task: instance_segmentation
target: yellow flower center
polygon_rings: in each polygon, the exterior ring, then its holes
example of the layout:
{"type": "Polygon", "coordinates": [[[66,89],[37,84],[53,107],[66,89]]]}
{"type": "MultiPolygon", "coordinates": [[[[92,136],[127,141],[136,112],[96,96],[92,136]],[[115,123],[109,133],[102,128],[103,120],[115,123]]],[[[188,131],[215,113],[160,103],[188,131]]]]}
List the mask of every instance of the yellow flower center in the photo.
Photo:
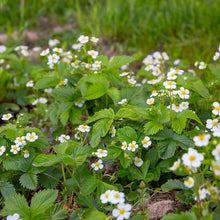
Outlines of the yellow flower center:
{"type": "Polygon", "coordinates": [[[17,150],[17,147],[15,146],[14,145],[13,150],[17,150]]]}
{"type": "Polygon", "coordinates": [[[33,139],[35,137],[32,135],[30,135],[30,139],[33,139]]]}
{"type": "Polygon", "coordinates": [[[27,150],[25,150],[24,153],[27,154],[30,152],[27,150]]]}
{"type": "Polygon", "coordinates": [[[85,125],[82,125],[82,129],[85,129],[86,128],[85,125]]]}
{"type": "Polygon", "coordinates": [[[176,106],[176,109],[179,109],[179,106],[176,106]]]}
{"type": "Polygon", "coordinates": [[[8,113],[6,116],[5,114],[5,118],[9,118],[9,117],[8,113]]]}
{"type": "Polygon", "coordinates": [[[182,95],[186,95],[186,90],[182,90],[184,91],[181,91],[182,95]]]}
{"type": "Polygon", "coordinates": [[[172,72],[171,77],[174,77],[176,75],[173,73],[172,72]]]}
{"type": "Polygon", "coordinates": [[[139,163],[140,161],[140,159],[136,159],[136,163],[139,163]]]}
{"type": "Polygon", "coordinates": [[[215,110],[220,111],[220,106],[217,106],[216,105],[215,110]]]}
{"type": "Polygon", "coordinates": [[[94,55],[94,52],[92,52],[91,55],[94,55]]]}
{"type": "Polygon", "coordinates": [[[174,82],[170,81],[169,80],[168,85],[173,85],[173,83],[174,82]]]}
{"type": "Polygon", "coordinates": [[[22,142],[22,138],[19,138],[18,141],[21,142],[22,142]]]}
{"type": "Polygon", "coordinates": [[[188,185],[192,185],[193,181],[190,179],[187,180],[188,185]]]}
{"type": "Polygon", "coordinates": [[[95,166],[99,166],[100,165],[99,162],[95,162],[95,166]]]}
{"type": "Polygon", "coordinates": [[[124,157],[125,158],[129,157],[128,156],[125,152],[124,157]]]}
{"type": "Polygon", "coordinates": [[[177,168],[179,164],[177,162],[176,164],[175,162],[174,167],[177,168]]]}
{"type": "Polygon", "coordinates": [[[148,142],[145,138],[142,142],[143,144],[147,144],[148,142]]]}
{"type": "Polygon", "coordinates": [[[217,122],[212,122],[212,125],[215,126],[217,125],[217,122]]]}
{"type": "Polygon", "coordinates": [[[53,61],[55,58],[53,55],[52,57],[53,61]]]}
{"type": "Polygon", "coordinates": [[[156,90],[153,90],[152,93],[156,93],[156,90]]]}
{"type": "Polygon", "coordinates": [[[46,51],[42,52],[45,54],[48,52],[46,51]]]}
{"type": "Polygon", "coordinates": [[[219,166],[218,165],[214,165],[213,168],[213,169],[218,170],[219,170],[219,166]]]}
{"type": "Polygon", "coordinates": [[[0,153],[2,151],[1,147],[0,149],[0,153]]]}
{"type": "Polygon", "coordinates": [[[199,139],[201,140],[204,140],[204,135],[199,135],[199,139]]]}
{"type": "Polygon", "coordinates": [[[195,160],[195,156],[190,156],[189,159],[190,161],[194,161],[195,160]]]}
{"type": "Polygon", "coordinates": [[[136,146],[133,144],[131,144],[130,147],[133,148],[136,146]]]}
{"type": "Polygon", "coordinates": [[[120,209],[119,213],[121,214],[119,215],[123,215],[125,213],[125,209],[120,209]]]}
{"type": "Polygon", "coordinates": [[[106,194],[105,197],[108,198],[109,196],[109,194],[106,194]]]}
{"type": "Polygon", "coordinates": [[[115,198],[119,198],[119,194],[115,194],[115,198]]]}
{"type": "Polygon", "coordinates": [[[179,69],[176,69],[176,72],[179,72],[179,69]]]}

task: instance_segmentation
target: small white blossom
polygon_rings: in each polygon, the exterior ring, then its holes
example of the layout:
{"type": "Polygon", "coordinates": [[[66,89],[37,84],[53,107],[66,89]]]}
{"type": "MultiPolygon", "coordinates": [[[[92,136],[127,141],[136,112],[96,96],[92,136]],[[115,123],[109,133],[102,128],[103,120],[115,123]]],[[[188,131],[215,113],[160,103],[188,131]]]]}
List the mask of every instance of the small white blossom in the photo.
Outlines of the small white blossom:
{"type": "Polygon", "coordinates": [[[148,148],[151,144],[151,141],[149,137],[147,135],[142,141],[142,143],[144,148],[148,148]]]}
{"type": "Polygon", "coordinates": [[[220,116],[220,104],[218,102],[214,102],[213,104],[214,108],[214,110],[212,110],[212,112],[215,116],[216,115],[220,116]]]}
{"type": "Polygon", "coordinates": [[[203,62],[200,62],[199,67],[197,67],[201,70],[206,68],[207,66],[208,65],[203,62]]]}
{"type": "Polygon", "coordinates": [[[72,47],[72,49],[77,50],[78,50],[84,45],[80,43],[77,44],[73,44],[72,47]]]}
{"type": "Polygon", "coordinates": [[[97,152],[93,153],[99,158],[106,157],[108,153],[107,150],[99,149],[98,148],[97,152]]]}
{"type": "Polygon", "coordinates": [[[110,131],[111,135],[111,137],[115,137],[116,133],[116,130],[114,126],[113,126],[110,131]]]}
{"type": "Polygon", "coordinates": [[[6,120],[8,120],[12,118],[13,117],[11,113],[7,113],[9,114],[3,114],[2,118],[1,119],[5,121],[6,120]]]}
{"type": "Polygon", "coordinates": [[[215,61],[219,59],[220,56],[220,52],[216,52],[214,56],[213,57],[214,62],[215,61]]]}
{"type": "Polygon", "coordinates": [[[15,141],[16,146],[21,146],[22,147],[26,145],[27,144],[25,140],[26,139],[25,136],[21,136],[23,137],[17,137],[15,141]]]}
{"type": "Polygon", "coordinates": [[[220,176],[220,160],[216,161],[212,161],[211,164],[210,170],[213,171],[216,176],[220,176]]]}
{"type": "Polygon", "coordinates": [[[76,106],[77,106],[81,108],[85,102],[84,100],[78,100],[74,103],[75,105],[76,106]]]}
{"type": "Polygon", "coordinates": [[[33,52],[37,52],[41,50],[41,47],[34,47],[32,50],[33,52]]]}
{"type": "Polygon", "coordinates": [[[47,56],[45,55],[49,54],[50,51],[48,47],[47,49],[42,51],[40,54],[40,56],[47,56]]]}
{"type": "Polygon", "coordinates": [[[48,41],[48,45],[51,47],[52,47],[60,43],[60,41],[56,39],[51,39],[48,41]]]}
{"type": "Polygon", "coordinates": [[[137,167],[141,167],[143,163],[143,160],[141,158],[135,157],[135,159],[134,163],[137,167]]]}
{"type": "Polygon", "coordinates": [[[134,152],[138,147],[138,144],[137,146],[136,141],[132,141],[131,144],[130,142],[127,149],[130,151],[134,152]]]}
{"type": "Polygon", "coordinates": [[[92,56],[93,59],[96,59],[98,55],[98,51],[93,50],[89,50],[88,53],[91,57],[92,56]]]}
{"type": "Polygon", "coordinates": [[[39,103],[46,104],[47,103],[47,99],[46,98],[40,97],[39,99],[39,103]]]}
{"type": "Polygon", "coordinates": [[[86,125],[81,125],[76,129],[82,132],[89,132],[90,131],[90,127],[86,125]]]}
{"type": "Polygon", "coordinates": [[[122,144],[121,149],[126,150],[127,148],[127,142],[125,140],[122,144]]]}
{"type": "Polygon", "coordinates": [[[62,134],[62,135],[58,137],[58,139],[61,143],[68,142],[66,141],[70,140],[70,136],[68,135],[62,134]]]}
{"type": "Polygon", "coordinates": [[[219,161],[220,159],[220,145],[219,143],[213,151],[212,152],[213,157],[214,156],[216,161],[219,161]]]}
{"type": "Polygon", "coordinates": [[[33,107],[35,104],[36,106],[39,101],[39,99],[35,99],[32,103],[33,107]]]}
{"type": "Polygon", "coordinates": [[[176,160],[171,168],[170,166],[170,170],[173,171],[177,170],[177,169],[180,165],[181,161],[179,158],[177,161],[176,160]]]}
{"type": "Polygon", "coordinates": [[[166,89],[176,89],[176,82],[170,81],[166,81],[162,84],[164,85],[166,89]]]}
{"type": "Polygon", "coordinates": [[[103,204],[110,202],[109,201],[109,195],[111,194],[111,190],[107,190],[105,193],[101,194],[100,199],[103,204]]]}
{"type": "Polygon", "coordinates": [[[208,119],[206,122],[206,128],[211,129],[212,132],[213,130],[213,129],[220,126],[219,122],[218,124],[218,119],[215,119],[211,120],[213,119],[208,119]]]}
{"type": "Polygon", "coordinates": [[[89,37],[87,36],[81,35],[78,39],[79,42],[83,44],[87,43],[89,41],[89,37]]]}
{"type": "Polygon", "coordinates": [[[53,64],[57,63],[60,58],[57,54],[51,54],[53,55],[49,55],[48,58],[48,64],[53,64]]]}
{"type": "Polygon", "coordinates": [[[91,164],[91,167],[94,168],[95,172],[96,171],[100,170],[104,168],[103,162],[100,158],[97,162],[91,164]]]}
{"type": "Polygon", "coordinates": [[[63,49],[61,48],[59,48],[55,47],[54,49],[53,47],[53,52],[62,53],[63,53],[63,49]]]}
{"type": "Polygon", "coordinates": [[[174,62],[174,65],[178,65],[179,64],[181,60],[180,59],[176,59],[174,62]]]}
{"type": "Polygon", "coordinates": [[[132,78],[127,80],[129,81],[128,82],[133,85],[136,83],[136,80],[132,78]]]}
{"type": "Polygon", "coordinates": [[[125,76],[126,76],[130,73],[128,72],[122,72],[122,73],[118,75],[122,77],[125,76]]]}
{"type": "Polygon", "coordinates": [[[124,203],[125,199],[123,198],[125,197],[124,193],[117,191],[112,190],[109,196],[109,202],[111,202],[113,204],[124,203]]]}
{"type": "Polygon", "coordinates": [[[180,103],[179,107],[183,110],[185,110],[189,108],[189,102],[183,102],[181,103],[180,103]]]}
{"type": "Polygon", "coordinates": [[[150,96],[150,97],[154,97],[158,95],[158,92],[155,90],[153,90],[150,96]]]}
{"type": "Polygon", "coordinates": [[[21,219],[20,218],[19,214],[15,213],[15,214],[7,216],[6,220],[23,220],[21,219]]]}
{"type": "Polygon", "coordinates": [[[38,138],[38,137],[35,132],[31,132],[33,133],[27,133],[26,136],[26,140],[31,142],[35,142],[38,138]]]}
{"type": "Polygon", "coordinates": [[[203,135],[194,136],[193,140],[195,144],[195,145],[199,147],[206,146],[209,144],[209,140],[211,137],[212,136],[208,134],[204,135],[206,134],[201,134],[203,135]]]}
{"type": "Polygon", "coordinates": [[[5,146],[1,146],[0,149],[0,155],[1,157],[6,150],[6,147],[5,146]]]}
{"type": "Polygon", "coordinates": [[[6,46],[2,45],[0,45],[0,53],[4,53],[7,49],[6,46]]]}
{"type": "Polygon", "coordinates": [[[15,145],[11,145],[11,149],[10,152],[14,153],[12,154],[17,154],[19,152],[21,148],[20,147],[15,145]]]}
{"type": "Polygon", "coordinates": [[[191,148],[189,148],[188,151],[188,153],[183,154],[182,158],[183,164],[189,167],[190,168],[197,168],[201,166],[201,162],[204,160],[204,156],[196,150],[191,148]]]}
{"type": "Polygon", "coordinates": [[[178,92],[178,93],[180,97],[180,98],[185,99],[189,99],[190,95],[189,97],[189,90],[182,87],[181,87],[179,91],[178,92]]]}
{"type": "Polygon", "coordinates": [[[188,179],[184,181],[184,185],[188,188],[192,188],[194,186],[194,182],[195,182],[193,178],[191,177],[188,178],[188,179]]]}
{"type": "Polygon", "coordinates": [[[33,80],[31,80],[26,83],[26,87],[33,87],[34,85],[33,80]]]}
{"type": "Polygon", "coordinates": [[[131,209],[131,205],[129,204],[119,204],[118,203],[117,208],[113,209],[112,213],[113,217],[117,218],[117,220],[129,219],[130,217],[131,211],[130,213],[131,209]]]}
{"type": "MultiPolygon", "coordinates": [[[[199,200],[204,200],[208,194],[209,196],[210,194],[210,192],[206,189],[202,188],[204,189],[199,189],[198,194],[199,192],[199,200]]],[[[197,200],[197,196],[196,195],[195,200],[197,200]]]]}
{"type": "Polygon", "coordinates": [[[119,104],[123,104],[127,102],[127,99],[122,99],[122,100],[117,103],[119,104]]]}
{"type": "Polygon", "coordinates": [[[30,155],[28,150],[25,150],[24,153],[24,158],[28,158],[30,155]]]}
{"type": "Polygon", "coordinates": [[[99,38],[97,38],[93,36],[94,37],[91,37],[90,41],[94,42],[92,43],[97,43],[99,40],[99,38]]]}

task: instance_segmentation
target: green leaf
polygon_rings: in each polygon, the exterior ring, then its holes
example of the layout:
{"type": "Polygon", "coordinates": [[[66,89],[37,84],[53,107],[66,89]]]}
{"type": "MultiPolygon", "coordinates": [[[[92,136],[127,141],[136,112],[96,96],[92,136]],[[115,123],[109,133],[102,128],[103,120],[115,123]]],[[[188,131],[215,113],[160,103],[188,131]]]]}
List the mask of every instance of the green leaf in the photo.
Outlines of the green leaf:
{"type": "MultiPolygon", "coordinates": [[[[154,174],[152,173],[147,173],[147,174],[144,180],[145,182],[149,182],[153,180],[154,180],[154,174]]],[[[157,181],[157,180],[156,179],[156,181],[157,181]]]]}
{"type": "Polygon", "coordinates": [[[61,102],[72,102],[74,101],[75,89],[72,87],[63,87],[65,88],[60,87],[62,88],[57,88],[52,91],[52,96],[56,99],[61,102]]]}
{"type": "Polygon", "coordinates": [[[113,101],[115,105],[117,104],[120,98],[120,93],[118,89],[114,87],[111,87],[111,88],[107,90],[107,94],[113,101]]]}
{"type": "Polygon", "coordinates": [[[12,170],[19,171],[17,170],[25,172],[29,169],[27,168],[29,168],[31,159],[29,158],[22,158],[12,157],[8,157],[10,158],[6,158],[3,162],[3,167],[7,170],[12,170]]]}
{"type": "Polygon", "coordinates": [[[103,55],[99,55],[96,59],[97,61],[101,61],[102,63],[102,67],[103,65],[106,66],[108,65],[108,57],[103,55]]]}
{"type": "Polygon", "coordinates": [[[125,97],[128,101],[134,97],[139,93],[141,92],[142,88],[140,87],[130,87],[126,88],[123,88],[121,91],[121,99],[125,99],[125,97]]]}
{"type": "Polygon", "coordinates": [[[109,159],[114,159],[118,157],[121,153],[123,151],[120,147],[116,146],[111,146],[113,145],[109,146],[105,149],[108,151],[108,155],[104,158],[109,159]]]}
{"type": "Polygon", "coordinates": [[[176,118],[175,116],[172,120],[172,127],[173,131],[174,131],[179,134],[181,134],[186,125],[187,119],[186,117],[182,117],[176,118]]]}
{"type": "Polygon", "coordinates": [[[146,178],[146,174],[147,175],[150,164],[150,161],[148,160],[146,160],[141,167],[141,170],[143,174],[143,177],[146,178]]]}
{"type": "Polygon", "coordinates": [[[135,167],[136,168],[130,167],[129,166],[129,170],[133,178],[139,180],[144,180],[144,178],[145,178],[143,174],[139,169],[135,167]]]}
{"type": "Polygon", "coordinates": [[[214,76],[216,79],[220,79],[220,75],[219,74],[220,70],[220,66],[218,63],[217,65],[209,64],[208,67],[209,68],[211,72],[214,76]]]}
{"type": "Polygon", "coordinates": [[[53,87],[55,86],[59,83],[59,79],[54,76],[55,77],[49,77],[41,79],[38,81],[37,82],[35,85],[35,88],[38,89],[43,89],[53,87]]]}
{"type": "Polygon", "coordinates": [[[114,111],[110,108],[108,109],[103,109],[98,112],[96,112],[91,118],[90,116],[86,122],[86,124],[88,124],[97,120],[101,119],[105,119],[105,118],[109,119],[113,119],[114,117],[114,111]]]}
{"type": "Polygon", "coordinates": [[[176,114],[177,116],[177,118],[185,117],[186,118],[192,119],[196,121],[200,124],[203,125],[203,124],[199,118],[195,113],[190,110],[184,110],[181,112],[176,114]]]}
{"type": "Polygon", "coordinates": [[[183,191],[178,191],[175,195],[180,202],[188,205],[193,205],[195,202],[195,200],[191,190],[185,190],[183,191]]]}
{"type": "Polygon", "coordinates": [[[92,140],[91,138],[92,145],[90,146],[95,147],[99,144],[100,141],[100,138],[105,136],[110,129],[113,122],[113,119],[112,119],[104,118],[106,119],[101,119],[94,124],[92,134],[92,140]]]}
{"type": "Polygon", "coordinates": [[[186,190],[187,188],[184,184],[184,183],[178,180],[170,180],[172,179],[169,180],[164,184],[161,186],[162,190],[166,192],[176,189],[181,189],[186,190]]]}
{"type": "Polygon", "coordinates": [[[3,197],[9,196],[15,194],[16,192],[14,186],[8,182],[6,182],[0,181],[0,190],[3,197]]]}
{"type": "Polygon", "coordinates": [[[55,151],[58,154],[56,155],[60,155],[71,154],[74,148],[75,149],[78,145],[79,147],[79,143],[76,142],[72,140],[67,141],[69,142],[65,142],[60,144],[53,147],[55,151]]]}
{"type": "Polygon", "coordinates": [[[126,153],[122,152],[119,156],[119,160],[121,165],[122,165],[123,168],[127,168],[128,167],[133,163],[134,159],[134,154],[131,153],[133,152],[128,152],[126,153]],[[125,156],[126,154],[126,158],[125,156]]]}
{"type": "Polygon", "coordinates": [[[128,56],[115,56],[112,60],[108,67],[110,69],[114,68],[118,68],[126,64],[134,61],[135,59],[134,57],[128,56]]]}
{"type": "Polygon", "coordinates": [[[37,185],[37,175],[33,173],[23,173],[25,174],[21,175],[19,180],[21,185],[25,188],[33,190],[36,189],[37,185]]]}
{"type": "Polygon", "coordinates": [[[40,213],[45,212],[43,211],[50,207],[57,197],[59,191],[55,190],[48,189],[48,190],[39,191],[39,192],[35,194],[31,201],[31,205],[30,207],[31,213],[32,218],[40,213]]]}
{"type": "Polygon", "coordinates": [[[199,81],[194,81],[191,86],[191,89],[198,93],[199,94],[204,98],[209,98],[210,94],[209,96],[209,92],[208,90],[204,85],[201,80],[197,80],[199,81]]]}
{"type": "Polygon", "coordinates": [[[121,143],[125,141],[128,143],[131,143],[133,141],[137,141],[137,135],[135,131],[132,127],[127,126],[119,129],[117,129],[117,133],[118,139],[119,139],[121,143]]]}
{"type": "Polygon", "coordinates": [[[80,117],[82,114],[82,110],[79,108],[72,106],[72,108],[70,110],[69,115],[69,119],[71,123],[77,125],[77,124],[81,124],[82,122],[80,118],[80,117]]]}
{"type": "Polygon", "coordinates": [[[161,124],[166,123],[170,121],[170,111],[167,107],[163,105],[159,105],[156,110],[157,116],[156,121],[157,119],[157,122],[161,124]]]}
{"type": "Polygon", "coordinates": [[[21,219],[26,218],[24,219],[29,219],[30,213],[28,205],[26,200],[24,196],[19,194],[13,194],[15,195],[6,196],[5,199],[5,205],[3,209],[1,210],[0,215],[0,216],[4,216],[11,215],[15,213],[19,213],[21,219]]]}
{"type": "Polygon", "coordinates": [[[50,220],[62,220],[67,218],[68,212],[68,208],[62,209],[63,208],[63,204],[54,204],[54,205],[50,207],[50,208],[46,210],[45,214],[49,217],[50,220]]]}
{"type": "Polygon", "coordinates": [[[98,180],[93,176],[89,176],[83,183],[81,188],[80,191],[82,194],[87,195],[94,191],[96,189],[98,182],[98,180]]]}
{"type": "Polygon", "coordinates": [[[172,214],[170,213],[166,215],[161,219],[164,220],[190,220],[188,219],[193,220],[197,220],[197,217],[195,213],[193,212],[187,212],[183,213],[183,212],[180,214],[172,214]]]}
{"type": "Polygon", "coordinates": [[[86,92],[83,96],[83,98],[87,100],[91,100],[96,99],[102,96],[107,92],[108,88],[109,84],[108,86],[107,80],[105,84],[100,84],[96,83],[96,84],[94,83],[93,85],[89,86],[86,92]]]}
{"type": "Polygon", "coordinates": [[[149,122],[144,125],[145,133],[147,135],[151,135],[155,134],[159,131],[163,129],[163,126],[159,123],[156,121],[151,121],[149,122]]]}
{"type": "Polygon", "coordinates": [[[164,141],[160,141],[159,144],[159,153],[161,158],[163,159],[167,159],[172,157],[175,153],[177,146],[176,142],[175,142],[171,140],[166,140],[164,141]]]}
{"type": "Polygon", "coordinates": [[[33,163],[34,166],[39,167],[41,166],[48,167],[58,163],[62,161],[62,158],[57,156],[53,154],[41,154],[39,155],[35,158],[35,159],[33,163]]]}
{"type": "Polygon", "coordinates": [[[107,216],[102,212],[101,212],[94,208],[89,208],[91,209],[85,209],[85,213],[83,217],[84,220],[95,220],[93,219],[98,220],[103,220],[107,219],[107,216]]]}
{"type": "Polygon", "coordinates": [[[127,118],[131,120],[138,121],[141,117],[141,116],[137,111],[136,113],[133,109],[127,108],[122,108],[116,113],[116,117],[114,118],[118,119],[123,118],[127,118]]]}

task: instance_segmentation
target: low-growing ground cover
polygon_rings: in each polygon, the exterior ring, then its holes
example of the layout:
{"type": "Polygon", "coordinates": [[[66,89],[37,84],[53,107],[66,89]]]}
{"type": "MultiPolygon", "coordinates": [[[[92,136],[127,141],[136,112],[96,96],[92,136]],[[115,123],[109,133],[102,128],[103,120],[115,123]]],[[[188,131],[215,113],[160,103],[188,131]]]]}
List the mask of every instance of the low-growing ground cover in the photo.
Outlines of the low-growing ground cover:
{"type": "MultiPolygon", "coordinates": [[[[196,61],[194,67],[188,68],[189,61],[173,60],[171,56],[165,52],[155,52],[145,57],[140,68],[134,67],[138,57],[126,56],[115,56],[111,58],[99,54],[96,48],[100,47],[98,38],[81,35],[70,48],[55,38],[48,41],[48,48],[43,49],[38,47],[33,48],[23,45],[12,48],[0,45],[1,102],[0,153],[1,170],[0,180],[1,202],[2,209],[0,215],[12,219],[119,219],[177,219],[218,219],[219,215],[220,129],[219,64],[220,48],[216,48],[212,64],[205,63],[201,60],[196,61]],[[159,206],[151,205],[154,199],[165,192],[165,196],[172,198],[166,203],[168,208],[161,216],[152,216],[153,209],[159,211],[159,206]],[[31,53],[36,53],[40,60],[35,63],[28,58],[31,53]],[[177,210],[171,205],[174,197],[182,206],[176,206],[177,210]],[[177,214],[165,214],[176,211],[177,214]]],[[[161,200],[160,207],[166,205],[161,200]]]]}

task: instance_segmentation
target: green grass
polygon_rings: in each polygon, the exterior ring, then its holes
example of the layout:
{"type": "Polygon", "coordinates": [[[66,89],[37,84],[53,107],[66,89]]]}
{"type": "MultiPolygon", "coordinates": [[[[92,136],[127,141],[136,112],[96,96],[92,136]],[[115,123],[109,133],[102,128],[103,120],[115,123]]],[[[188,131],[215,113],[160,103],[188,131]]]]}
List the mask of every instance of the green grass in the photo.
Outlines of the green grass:
{"type": "MultiPolygon", "coordinates": [[[[209,61],[212,57],[220,41],[220,0],[123,0],[107,0],[103,1],[99,0],[30,0],[2,0],[0,4],[0,31],[5,32],[12,33],[14,29],[22,30],[26,28],[36,28],[36,21],[43,16],[49,18],[51,22],[64,24],[65,23],[76,23],[78,27],[78,34],[92,34],[106,40],[111,44],[118,42],[123,45],[125,52],[141,51],[144,55],[156,50],[165,50],[176,57],[186,58],[190,57],[195,59],[209,61]]],[[[71,39],[71,32],[63,37],[65,39],[71,39]]]]}

